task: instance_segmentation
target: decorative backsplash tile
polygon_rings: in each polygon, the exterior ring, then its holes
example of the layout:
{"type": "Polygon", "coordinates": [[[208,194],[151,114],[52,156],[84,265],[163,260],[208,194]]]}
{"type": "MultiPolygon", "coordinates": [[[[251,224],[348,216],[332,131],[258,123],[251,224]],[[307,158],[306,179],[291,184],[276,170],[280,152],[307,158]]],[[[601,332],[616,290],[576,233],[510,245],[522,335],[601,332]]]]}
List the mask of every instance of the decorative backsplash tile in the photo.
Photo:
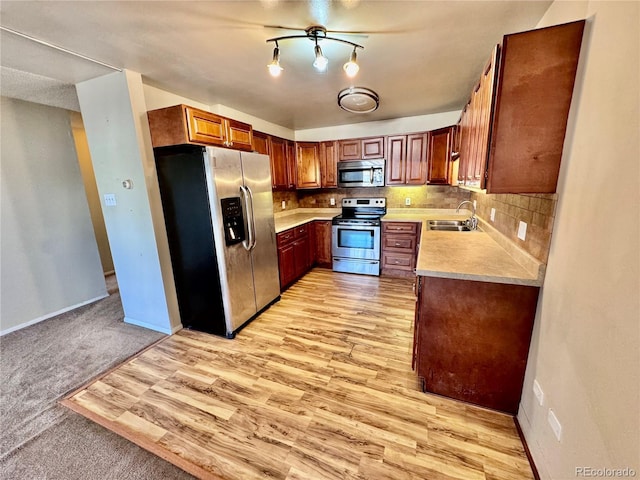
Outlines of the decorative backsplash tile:
{"type": "Polygon", "coordinates": [[[471,199],[477,201],[477,215],[490,224],[514,243],[537,259],[545,263],[547,263],[557,200],[557,194],[487,194],[483,192],[471,192],[471,199]],[[519,221],[527,223],[526,239],[522,241],[517,236],[519,221]],[[495,220],[491,223],[490,216],[491,208],[496,208],[495,220]]]}

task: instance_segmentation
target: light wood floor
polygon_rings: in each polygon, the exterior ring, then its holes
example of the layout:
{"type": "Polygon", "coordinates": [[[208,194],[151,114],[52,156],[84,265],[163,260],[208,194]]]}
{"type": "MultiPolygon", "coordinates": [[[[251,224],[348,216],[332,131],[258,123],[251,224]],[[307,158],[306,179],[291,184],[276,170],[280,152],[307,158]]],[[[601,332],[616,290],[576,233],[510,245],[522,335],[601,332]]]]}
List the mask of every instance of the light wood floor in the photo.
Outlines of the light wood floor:
{"type": "Polygon", "coordinates": [[[519,480],[534,478],[511,417],[420,392],[417,379],[410,368],[414,301],[410,281],[334,273],[316,268],[286,292],[281,301],[257,318],[232,341],[187,329],[160,342],[63,401],[67,406],[201,478],[245,479],[353,479],[366,480],[403,479],[519,480]]]}

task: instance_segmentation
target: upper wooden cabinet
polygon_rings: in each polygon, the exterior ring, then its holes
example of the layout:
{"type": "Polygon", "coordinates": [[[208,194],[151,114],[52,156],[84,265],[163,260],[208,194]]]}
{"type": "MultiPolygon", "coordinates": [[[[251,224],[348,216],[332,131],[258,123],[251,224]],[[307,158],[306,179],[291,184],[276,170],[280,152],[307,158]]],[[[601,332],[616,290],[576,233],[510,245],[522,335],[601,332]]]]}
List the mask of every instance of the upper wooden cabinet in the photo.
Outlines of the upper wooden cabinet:
{"type": "Polygon", "coordinates": [[[384,137],[370,137],[364,138],[342,140],[338,141],[338,160],[341,161],[358,160],[378,158],[384,158],[385,154],[384,147],[384,137]]]}
{"type": "Polygon", "coordinates": [[[450,165],[454,131],[455,127],[447,127],[429,132],[428,160],[427,165],[427,183],[432,184],[449,184],[450,165]]]}
{"type": "Polygon", "coordinates": [[[326,141],[324,142],[320,142],[319,158],[320,158],[321,184],[322,188],[337,188],[337,168],[338,146],[338,142],[334,141],[326,141]]]}
{"type": "Polygon", "coordinates": [[[426,183],[428,140],[428,132],[413,134],[391,136],[387,137],[386,180],[386,185],[422,185],[426,183]]]}
{"type": "Polygon", "coordinates": [[[272,186],[272,190],[290,190],[295,189],[295,151],[293,142],[277,137],[266,134],[262,132],[254,131],[253,133],[254,151],[269,155],[270,159],[272,186]]]}
{"type": "Polygon", "coordinates": [[[297,173],[296,185],[298,189],[322,188],[321,180],[319,154],[319,144],[316,142],[296,142],[296,175],[297,173]]]}
{"type": "Polygon", "coordinates": [[[188,143],[219,146],[236,149],[249,151],[253,149],[253,134],[251,125],[181,104],[147,112],[153,147],[157,147],[184,144],[188,143]]]}
{"type": "Polygon", "coordinates": [[[270,135],[257,131],[253,131],[253,150],[258,153],[269,155],[270,154],[270,150],[269,146],[270,142],[270,135]]]}
{"type": "Polygon", "coordinates": [[[496,49],[469,101],[458,125],[461,132],[459,178],[464,184],[487,189],[487,193],[553,193],[556,189],[565,134],[585,22],[580,21],[504,36],[501,51],[496,49]]]}

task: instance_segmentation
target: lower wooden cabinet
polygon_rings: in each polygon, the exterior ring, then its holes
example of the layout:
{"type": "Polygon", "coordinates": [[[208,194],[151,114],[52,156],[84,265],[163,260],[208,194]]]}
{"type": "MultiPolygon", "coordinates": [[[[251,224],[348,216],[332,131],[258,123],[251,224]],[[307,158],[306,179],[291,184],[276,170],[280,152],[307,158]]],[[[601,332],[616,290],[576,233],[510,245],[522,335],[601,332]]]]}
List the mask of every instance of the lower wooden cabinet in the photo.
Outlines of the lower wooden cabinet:
{"type": "Polygon", "coordinates": [[[332,256],[331,252],[332,246],[332,224],[330,220],[324,221],[315,221],[314,224],[315,252],[315,263],[319,266],[327,268],[332,268],[332,256]]]}
{"type": "Polygon", "coordinates": [[[418,281],[414,337],[413,364],[425,392],[429,392],[512,414],[518,411],[539,291],[538,287],[419,276],[418,281]]]}
{"type": "Polygon", "coordinates": [[[420,223],[414,222],[388,222],[384,221],[382,224],[382,247],[381,251],[382,265],[382,274],[390,276],[405,277],[413,276],[416,262],[420,231],[420,223]]]}
{"type": "Polygon", "coordinates": [[[313,262],[310,247],[309,224],[305,224],[277,234],[277,241],[281,291],[285,289],[302,276],[309,270],[313,262]]]}

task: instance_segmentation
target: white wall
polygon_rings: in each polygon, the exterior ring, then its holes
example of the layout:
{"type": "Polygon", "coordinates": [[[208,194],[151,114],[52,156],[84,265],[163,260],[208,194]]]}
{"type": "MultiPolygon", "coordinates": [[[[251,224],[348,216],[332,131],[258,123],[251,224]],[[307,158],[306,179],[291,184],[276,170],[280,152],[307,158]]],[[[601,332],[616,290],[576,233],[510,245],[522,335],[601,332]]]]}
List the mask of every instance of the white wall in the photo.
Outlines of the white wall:
{"type": "Polygon", "coordinates": [[[640,4],[636,2],[561,2],[555,1],[541,21],[540,27],[588,17],[564,150],[558,192],[559,196],[546,278],[539,303],[520,410],[518,417],[542,478],[566,479],[579,477],[575,468],[633,468],[640,478],[640,242],[639,225],[640,189],[639,86],[640,4]],[[546,420],[549,407],[554,411],[562,426],[561,440],[557,442],[546,420]],[[543,406],[539,406],[532,392],[533,379],[539,382],[545,395],[543,406]]]}
{"type": "Polygon", "coordinates": [[[460,110],[442,113],[377,121],[304,130],[296,130],[295,135],[295,141],[313,141],[336,140],[372,136],[391,135],[434,130],[440,128],[455,125],[460,117],[460,110]]]}
{"type": "Polygon", "coordinates": [[[2,97],[1,102],[2,117],[1,130],[1,220],[0,330],[3,334],[70,309],[106,296],[106,289],[82,180],[70,127],[69,112],[65,110],[2,97]]]}
{"type": "Polygon", "coordinates": [[[146,112],[147,108],[140,74],[126,70],[80,83],[76,86],[100,196],[102,200],[105,194],[115,194],[117,205],[106,207],[103,200],[103,213],[125,314],[125,321],[165,333],[173,333],[181,328],[165,228],[146,112]],[[122,182],[127,179],[132,180],[133,189],[124,188],[122,182]]]}

